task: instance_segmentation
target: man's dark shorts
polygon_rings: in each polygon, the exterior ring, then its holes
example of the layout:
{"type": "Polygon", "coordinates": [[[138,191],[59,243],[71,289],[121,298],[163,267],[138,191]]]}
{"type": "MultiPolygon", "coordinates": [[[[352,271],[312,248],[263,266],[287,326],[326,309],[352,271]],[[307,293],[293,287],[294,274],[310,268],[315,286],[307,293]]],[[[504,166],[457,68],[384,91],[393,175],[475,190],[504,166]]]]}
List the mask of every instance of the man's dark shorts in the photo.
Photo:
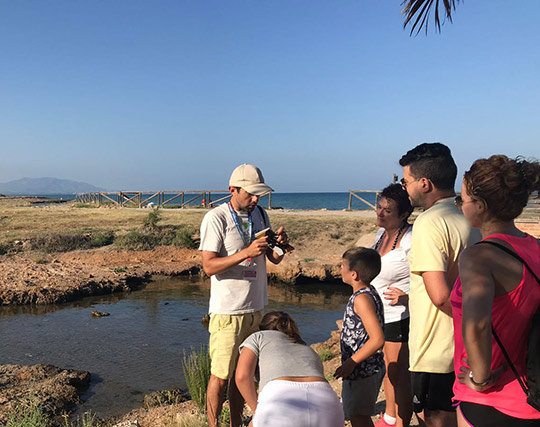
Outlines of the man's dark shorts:
{"type": "Polygon", "coordinates": [[[411,372],[411,379],[413,395],[413,407],[415,412],[419,413],[426,409],[434,411],[439,410],[454,412],[455,408],[452,405],[453,392],[452,390],[455,379],[454,372],[445,374],[418,372],[411,372]]]}

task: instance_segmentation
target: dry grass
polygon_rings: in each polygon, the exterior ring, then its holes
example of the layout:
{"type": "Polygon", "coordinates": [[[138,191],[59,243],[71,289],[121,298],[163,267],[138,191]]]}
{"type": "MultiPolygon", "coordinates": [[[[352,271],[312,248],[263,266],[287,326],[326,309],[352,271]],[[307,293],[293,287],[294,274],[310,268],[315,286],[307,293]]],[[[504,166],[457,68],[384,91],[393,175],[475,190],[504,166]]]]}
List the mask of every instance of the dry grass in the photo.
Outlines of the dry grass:
{"type": "MultiPolygon", "coordinates": [[[[7,242],[15,240],[22,240],[39,237],[48,233],[69,232],[112,231],[122,233],[139,229],[143,224],[149,213],[148,209],[91,208],[77,208],[72,204],[49,206],[20,206],[12,200],[7,201],[0,201],[0,242],[7,242]]],[[[187,210],[163,210],[160,225],[191,226],[198,228],[205,211],[185,209],[187,210]]]]}
{"type": "MultiPolygon", "coordinates": [[[[33,240],[55,234],[113,232],[118,236],[142,229],[145,221],[151,211],[148,209],[104,207],[100,208],[80,208],[74,203],[49,206],[28,206],[26,201],[0,200],[0,245],[10,244],[15,241],[33,240]]],[[[282,225],[287,229],[293,245],[301,252],[305,248],[313,255],[314,242],[321,242],[330,249],[341,252],[347,247],[352,246],[361,234],[372,233],[375,229],[374,212],[310,211],[270,211],[269,215],[275,230],[282,225]]],[[[173,228],[184,228],[198,230],[206,209],[162,209],[160,213],[159,226],[164,229],[173,228]]]]}

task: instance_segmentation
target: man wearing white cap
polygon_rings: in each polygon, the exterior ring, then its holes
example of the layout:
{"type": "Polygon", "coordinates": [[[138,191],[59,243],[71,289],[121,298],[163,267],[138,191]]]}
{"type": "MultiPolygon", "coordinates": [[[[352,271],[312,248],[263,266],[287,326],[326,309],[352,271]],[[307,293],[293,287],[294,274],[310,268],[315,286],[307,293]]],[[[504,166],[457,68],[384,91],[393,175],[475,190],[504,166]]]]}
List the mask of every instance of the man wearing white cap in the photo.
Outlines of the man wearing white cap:
{"type": "MultiPolygon", "coordinates": [[[[210,318],[209,328],[210,338],[211,375],[207,391],[207,408],[209,427],[217,426],[219,416],[228,386],[232,426],[240,426],[243,401],[234,381],[234,373],[239,353],[238,348],[245,338],[257,330],[263,315],[263,309],[267,302],[267,288],[266,257],[275,265],[282,260],[283,254],[279,255],[268,247],[266,236],[255,240],[255,233],[269,227],[270,223],[266,212],[257,205],[259,198],[273,190],[265,183],[261,171],[253,165],[243,163],[234,170],[229,180],[230,202],[217,207],[206,214],[201,225],[201,243],[199,248],[202,252],[203,269],[211,278],[211,292],[209,308],[210,318]]],[[[277,232],[279,243],[288,244],[288,239],[282,226],[277,232]]]]}

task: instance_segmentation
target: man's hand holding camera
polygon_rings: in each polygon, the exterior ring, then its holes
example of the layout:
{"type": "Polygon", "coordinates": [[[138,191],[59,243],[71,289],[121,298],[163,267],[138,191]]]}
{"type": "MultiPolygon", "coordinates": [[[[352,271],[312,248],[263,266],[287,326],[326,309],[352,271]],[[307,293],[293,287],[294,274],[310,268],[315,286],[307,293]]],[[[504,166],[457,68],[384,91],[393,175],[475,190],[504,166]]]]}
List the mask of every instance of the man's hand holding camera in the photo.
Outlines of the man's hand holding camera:
{"type": "Polygon", "coordinates": [[[246,250],[246,254],[248,258],[253,258],[266,253],[269,246],[267,240],[268,236],[264,236],[262,237],[257,239],[252,242],[245,250],[246,250]]]}

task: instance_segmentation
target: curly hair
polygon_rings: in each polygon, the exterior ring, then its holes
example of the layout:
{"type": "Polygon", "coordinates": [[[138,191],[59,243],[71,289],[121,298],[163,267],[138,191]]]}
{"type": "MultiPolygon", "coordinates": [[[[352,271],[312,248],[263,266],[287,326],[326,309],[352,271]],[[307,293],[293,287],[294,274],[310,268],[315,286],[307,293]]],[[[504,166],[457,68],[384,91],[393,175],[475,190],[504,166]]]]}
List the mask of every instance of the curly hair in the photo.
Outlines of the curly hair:
{"type": "Polygon", "coordinates": [[[486,159],[477,159],[464,175],[464,181],[467,192],[471,197],[483,200],[486,204],[489,211],[496,219],[503,221],[511,221],[520,215],[527,204],[529,196],[535,191],[540,191],[540,163],[534,159],[526,160],[521,157],[511,159],[504,155],[493,155],[486,159]]]}
{"type": "Polygon", "coordinates": [[[399,215],[402,215],[403,213],[407,213],[405,220],[409,217],[413,210],[407,191],[403,189],[402,185],[398,184],[390,184],[382,190],[380,194],[379,199],[386,198],[386,199],[395,201],[397,205],[399,215]]]}
{"type": "Polygon", "coordinates": [[[287,335],[293,342],[301,344],[306,344],[302,339],[297,325],[295,321],[285,312],[281,311],[272,311],[263,316],[259,326],[260,330],[272,330],[279,331],[287,335]]]}
{"type": "Polygon", "coordinates": [[[457,167],[452,156],[449,148],[445,145],[437,142],[438,143],[423,143],[410,150],[400,159],[399,164],[402,166],[410,166],[410,172],[416,179],[427,178],[434,184],[436,188],[443,190],[453,189],[457,174],[457,167]]]}

